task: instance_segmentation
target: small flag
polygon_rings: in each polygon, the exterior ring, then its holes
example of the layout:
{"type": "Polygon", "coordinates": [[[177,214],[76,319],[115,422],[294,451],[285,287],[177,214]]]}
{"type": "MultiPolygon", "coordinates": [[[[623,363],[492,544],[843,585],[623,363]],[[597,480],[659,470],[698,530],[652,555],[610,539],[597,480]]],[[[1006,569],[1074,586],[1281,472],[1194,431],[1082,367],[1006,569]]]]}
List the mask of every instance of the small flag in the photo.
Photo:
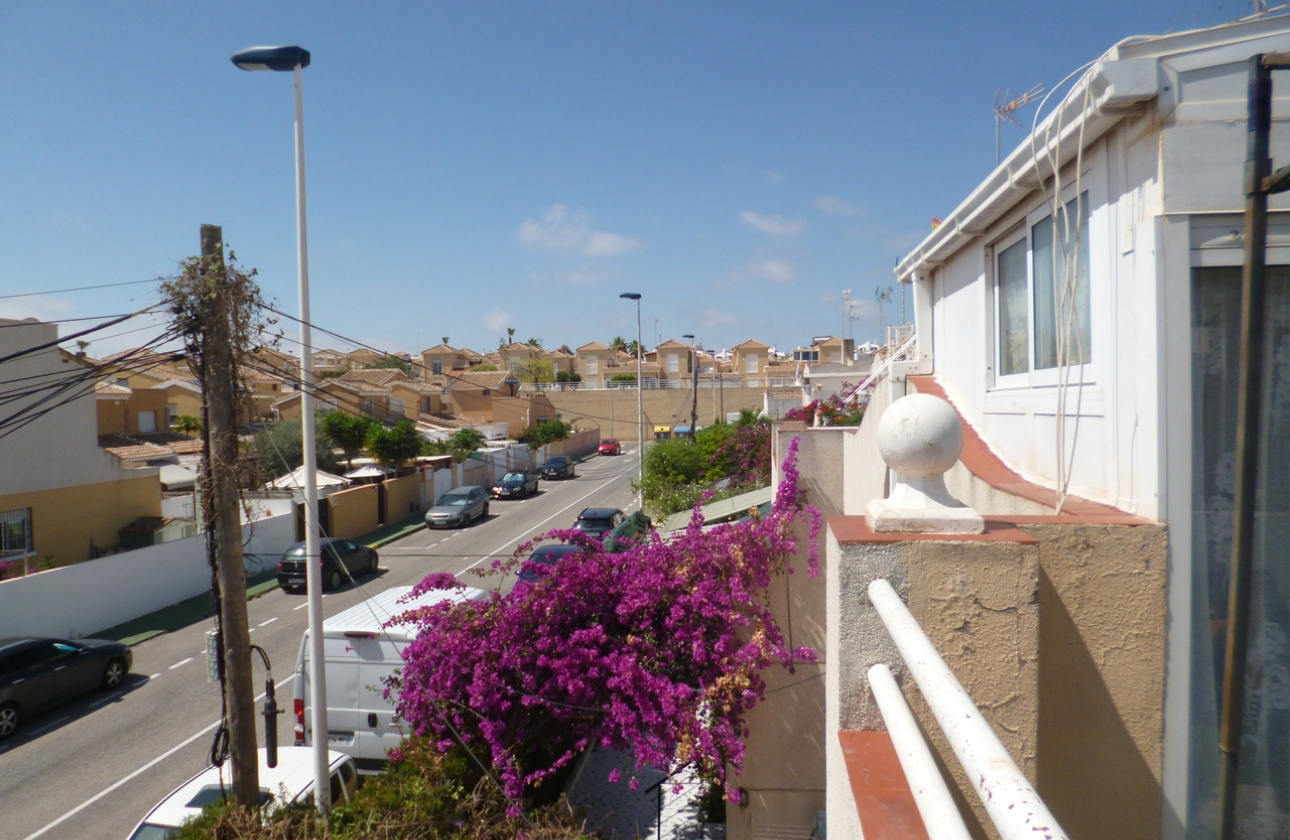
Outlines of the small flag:
{"type": "Polygon", "coordinates": [[[935,217],[931,217],[931,230],[935,230],[940,227],[943,223],[942,219],[935,217]]]}

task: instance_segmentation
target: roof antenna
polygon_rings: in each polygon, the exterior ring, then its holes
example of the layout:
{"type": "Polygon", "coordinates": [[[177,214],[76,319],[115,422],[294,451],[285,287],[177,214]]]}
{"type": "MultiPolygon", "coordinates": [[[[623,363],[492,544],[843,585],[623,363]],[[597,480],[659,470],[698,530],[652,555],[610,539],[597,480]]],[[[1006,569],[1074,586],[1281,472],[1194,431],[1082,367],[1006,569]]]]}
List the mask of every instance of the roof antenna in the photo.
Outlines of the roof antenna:
{"type": "Polygon", "coordinates": [[[1019,109],[1037,100],[1043,89],[1043,85],[1038,85],[1018,96],[1014,96],[1010,90],[1001,88],[997,89],[993,107],[996,125],[995,137],[996,141],[996,167],[1001,161],[1000,132],[1001,123],[1005,121],[1017,126],[1021,125],[1015,112],[1019,109]]]}

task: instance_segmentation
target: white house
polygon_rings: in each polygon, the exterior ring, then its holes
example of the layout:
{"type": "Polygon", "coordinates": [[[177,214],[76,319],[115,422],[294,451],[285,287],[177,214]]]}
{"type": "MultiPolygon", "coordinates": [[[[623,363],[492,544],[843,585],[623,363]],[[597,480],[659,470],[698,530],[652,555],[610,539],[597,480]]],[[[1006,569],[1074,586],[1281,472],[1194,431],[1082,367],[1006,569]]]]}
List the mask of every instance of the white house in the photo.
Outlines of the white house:
{"type": "MultiPolygon", "coordinates": [[[[1276,16],[1117,44],[1076,79],[1031,135],[896,267],[898,280],[913,284],[918,355],[894,372],[931,374],[965,419],[1004,463],[1032,483],[1083,497],[1168,526],[1168,555],[1161,837],[1212,837],[1218,771],[1218,702],[1227,614],[1239,330],[1249,57],[1257,53],[1290,51],[1290,17],[1276,16]]],[[[1290,823],[1290,575],[1290,527],[1284,514],[1290,507],[1290,205],[1284,194],[1271,200],[1262,472],[1246,722],[1242,814],[1285,829],[1290,823]]],[[[1290,163],[1290,73],[1275,73],[1272,144],[1273,168],[1290,163]]]]}

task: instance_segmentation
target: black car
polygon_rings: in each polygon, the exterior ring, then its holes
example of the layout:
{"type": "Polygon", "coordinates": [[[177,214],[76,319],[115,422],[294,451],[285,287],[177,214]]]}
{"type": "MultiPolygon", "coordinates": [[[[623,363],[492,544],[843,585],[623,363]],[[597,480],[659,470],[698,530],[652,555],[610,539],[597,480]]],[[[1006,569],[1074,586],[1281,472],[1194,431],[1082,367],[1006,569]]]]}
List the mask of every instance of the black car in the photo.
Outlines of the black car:
{"type": "Polygon", "coordinates": [[[562,479],[573,478],[576,474],[573,463],[567,456],[553,456],[545,461],[541,469],[542,478],[547,479],[558,478],[562,479]]]}
{"type": "Polygon", "coordinates": [[[580,513],[574,524],[574,528],[599,540],[603,540],[606,535],[624,521],[625,515],[621,509],[599,508],[587,508],[580,513]]]}
{"type": "Polygon", "coordinates": [[[536,493],[538,489],[539,476],[535,473],[523,472],[508,472],[492,487],[492,494],[494,498],[523,498],[536,493]]]}
{"type": "MultiPolygon", "coordinates": [[[[320,540],[319,546],[322,557],[322,579],[324,591],[336,589],[352,577],[376,572],[378,568],[378,555],[375,550],[344,539],[329,538],[320,540]]],[[[286,550],[277,565],[277,578],[282,590],[306,587],[306,544],[300,541],[286,550]]]]}
{"type": "Polygon", "coordinates": [[[121,686],[132,665],[132,652],[126,645],[109,640],[83,639],[74,642],[62,638],[0,638],[0,739],[8,738],[16,732],[21,720],[31,715],[66,702],[95,689],[113,690],[121,686]]]}

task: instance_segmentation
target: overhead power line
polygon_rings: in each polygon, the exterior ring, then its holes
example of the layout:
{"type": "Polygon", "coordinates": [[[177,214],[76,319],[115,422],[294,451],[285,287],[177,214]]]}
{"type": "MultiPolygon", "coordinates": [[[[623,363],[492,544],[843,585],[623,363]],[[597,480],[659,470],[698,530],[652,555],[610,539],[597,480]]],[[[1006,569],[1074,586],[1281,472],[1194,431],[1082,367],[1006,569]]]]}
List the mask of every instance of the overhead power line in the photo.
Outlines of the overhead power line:
{"type": "Polygon", "coordinates": [[[169,279],[160,277],[148,280],[132,281],[62,289],[34,292],[0,295],[0,300],[24,297],[48,295],[90,290],[160,282],[169,279]]]}

